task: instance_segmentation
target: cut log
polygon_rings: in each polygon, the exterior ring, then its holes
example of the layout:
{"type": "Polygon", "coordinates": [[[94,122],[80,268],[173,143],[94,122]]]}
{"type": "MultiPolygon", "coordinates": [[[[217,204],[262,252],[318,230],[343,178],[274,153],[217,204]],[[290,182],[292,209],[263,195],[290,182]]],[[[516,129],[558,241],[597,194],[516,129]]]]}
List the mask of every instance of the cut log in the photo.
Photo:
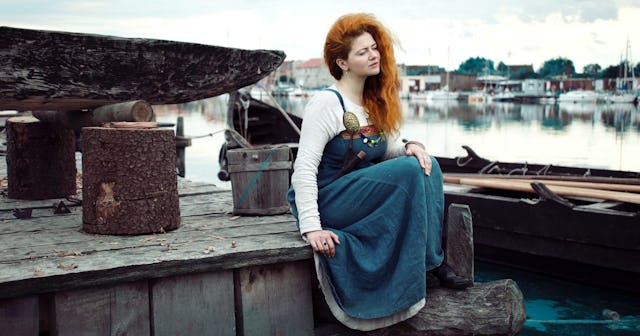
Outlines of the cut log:
{"type": "Polygon", "coordinates": [[[504,279],[483,283],[476,283],[473,287],[463,290],[455,290],[443,288],[430,288],[428,292],[425,307],[410,319],[388,327],[366,332],[355,331],[334,322],[320,322],[315,331],[316,336],[347,336],[356,335],[379,336],[503,336],[517,335],[522,328],[526,317],[526,312],[523,295],[516,282],[510,279],[504,279]]]}
{"type": "Polygon", "coordinates": [[[66,197],[76,194],[76,181],[75,136],[73,131],[56,127],[42,122],[31,116],[9,118],[6,123],[7,135],[7,158],[8,194],[9,198],[34,200],[66,197]]]}
{"type": "Polygon", "coordinates": [[[452,336],[479,335],[515,335],[522,329],[526,316],[523,295],[515,281],[507,279],[483,283],[477,283],[472,287],[463,291],[459,291],[442,288],[435,288],[428,293],[425,307],[415,316],[410,319],[390,328],[388,335],[406,336],[413,335],[452,336]]]}
{"type": "Polygon", "coordinates": [[[108,104],[141,99],[153,104],[165,104],[182,103],[215,96],[253,84],[277,68],[285,59],[285,52],[273,50],[248,50],[181,42],[147,39],[122,38],[109,36],[0,27],[0,110],[49,110],[64,111],[89,109],[108,104]]]}
{"type": "Polygon", "coordinates": [[[48,123],[52,123],[66,128],[75,129],[79,129],[83,127],[92,127],[101,126],[105,123],[110,122],[147,122],[152,120],[153,116],[153,110],[150,104],[141,100],[113,104],[102,106],[90,111],[32,111],[33,116],[42,121],[48,123]]]}
{"type": "Polygon", "coordinates": [[[177,185],[175,144],[173,130],[165,129],[145,129],[89,127],[82,129],[83,158],[82,162],[83,176],[83,227],[86,232],[105,234],[139,234],[163,232],[177,228],[180,223],[180,217],[177,185]]]}

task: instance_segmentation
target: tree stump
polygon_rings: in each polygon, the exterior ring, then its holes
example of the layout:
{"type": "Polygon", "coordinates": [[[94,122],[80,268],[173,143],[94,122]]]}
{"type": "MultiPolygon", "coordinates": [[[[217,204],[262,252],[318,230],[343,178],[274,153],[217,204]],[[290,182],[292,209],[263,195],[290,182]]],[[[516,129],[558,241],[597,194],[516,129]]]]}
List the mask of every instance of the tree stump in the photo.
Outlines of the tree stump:
{"type": "Polygon", "coordinates": [[[121,128],[89,127],[82,129],[83,163],[83,228],[86,232],[104,234],[142,234],[163,232],[177,228],[180,224],[180,217],[177,184],[175,140],[172,130],[153,128],[133,128],[125,126],[121,128]]]}
{"type": "Polygon", "coordinates": [[[31,116],[11,117],[6,121],[7,139],[7,156],[8,198],[35,200],[65,197],[76,194],[76,181],[75,136],[73,131],[60,128],[44,123],[31,116]]]}

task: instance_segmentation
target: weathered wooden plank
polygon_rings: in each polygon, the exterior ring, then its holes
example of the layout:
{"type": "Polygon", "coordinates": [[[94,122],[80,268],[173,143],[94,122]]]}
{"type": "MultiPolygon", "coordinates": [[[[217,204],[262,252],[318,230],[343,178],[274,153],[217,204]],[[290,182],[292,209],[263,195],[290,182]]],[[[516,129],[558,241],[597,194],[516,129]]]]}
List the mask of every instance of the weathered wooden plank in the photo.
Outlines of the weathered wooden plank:
{"type": "Polygon", "coordinates": [[[151,302],[153,334],[157,336],[190,335],[236,335],[233,270],[193,274],[158,279],[151,282],[151,302]]]}
{"type": "MultiPolygon", "coordinates": [[[[134,248],[140,246],[149,246],[157,243],[181,245],[203,241],[209,242],[240,237],[266,235],[287,232],[296,232],[295,225],[287,218],[271,218],[258,222],[251,222],[239,220],[232,220],[229,216],[223,217],[216,217],[213,222],[208,216],[185,218],[185,226],[178,232],[169,232],[165,234],[125,236],[116,236],[110,235],[104,236],[87,234],[79,231],[80,226],[76,225],[65,230],[61,230],[54,226],[56,230],[55,235],[46,227],[31,230],[29,235],[24,235],[17,232],[13,234],[14,238],[8,240],[2,247],[2,251],[9,254],[12,249],[31,252],[28,258],[32,259],[41,253],[47,257],[51,257],[51,251],[58,250],[75,250],[86,253],[94,253],[100,250],[134,248]]],[[[55,222],[64,224],[64,219],[56,218],[55,222]]],[[[11,260],[7,255],[3,255],[0,260],[11,260]]],[[[9,237],[9,234],[4,234],[3,237],[9,237]]]]}
{"type": "Polygon", "coordinates": [[[89,256],[46,258],[16,262],[8,262],[0,263],[4,271],[0,275],[0,298],[55,291],[91,285],[104,285],[153,277],[162,277],[197,272],[214,271],[225,269],[282,262],[289,262],[311,258],[311,251],[307,244],[300,239],[297,232],[286,233],[244,237],[239,237],[234,245],[228,241],[223,244],[214,246],[209,242],[203,241],[196,244],[183,245],[174,248],[170,245],[159,245],[129,249],[113,250],[91,253],[89,256]],[[51,281],[51,277],[55,277],[56,281],[51,281]]]}
{"type": "Polygon", "coordinates": [[[445,263],[453,268],[457,275],[464,277],[473,281],[474,277],[474,260],[473,237],[473,232],[471,211],[468,205],[458,204],[450,204],[447,210],[447,215],[445,225],[446,238],[445,241],[445,263]]]}
{"type": "Polygon", "coordinates": [[[140,281],[132,283],[124,283],[109,287],[99,287],[59,292],[54,294],[54,327],[57,335],[63,336],[68,335],[150,335],[149,315],[149,294],[147,281],[140,281]]]}
{"type": "Polygon", "coordinates": [[[180,42],[146,39],[137,39],[85,34],[34,30],[0,27],[0,57],[3,61],[0,65],[0,109],[19,110],[79,110],[119,102],[142,99],[152,104],[182,103],[215,96],[253,84],[277,68],[285,59],[285,52],[272,50],[247,50],[180,42]]]}
{"type": "Polygon", "coordinates": [[[38,296],[26,296],[10,299],[0,300],[0,330],[3,335],[39,335],[39,301],[38,296]]]}
{"type": "Polygon", "coordinates": [[[311,279],[312,269],[310,260],[289,263],[283,263],[248,267],[237,270],[238,278],[237,304],[241,320],[239,333],[246,336],[277,335],[313,335],[313,309],[311,297],[311,279]]]}

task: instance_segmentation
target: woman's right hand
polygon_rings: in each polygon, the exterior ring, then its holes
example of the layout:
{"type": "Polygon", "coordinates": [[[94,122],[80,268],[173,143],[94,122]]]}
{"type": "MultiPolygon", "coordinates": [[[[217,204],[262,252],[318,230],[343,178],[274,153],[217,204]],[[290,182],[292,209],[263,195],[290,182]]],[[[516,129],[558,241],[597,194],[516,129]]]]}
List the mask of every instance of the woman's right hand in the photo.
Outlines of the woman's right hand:
{"type": "Polygon", "coordinates": [[[313,250],[326,256],[327,257],[331,257],[335,256],[335,246],[340,244],[339,238],[334,232],[327,230],[318,230],[316,231],[310,231],[305,234],[313,250]]]}

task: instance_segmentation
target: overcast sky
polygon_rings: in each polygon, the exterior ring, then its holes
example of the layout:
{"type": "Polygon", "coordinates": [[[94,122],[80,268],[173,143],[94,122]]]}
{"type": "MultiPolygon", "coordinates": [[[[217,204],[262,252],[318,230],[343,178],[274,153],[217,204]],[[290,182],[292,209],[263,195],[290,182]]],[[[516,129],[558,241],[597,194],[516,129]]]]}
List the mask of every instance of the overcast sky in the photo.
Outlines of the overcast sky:
{"type": "Polygon", "coordinates": [[[322,56],[322,46],[328,28],[340,15],[352,12],[366,12],[375,14],[396,35],[401,47],[396,50],[397,62],[416,65],[433,64],[455,70],[465,59],[478,56],[509,64],[532,64],[536,70],[548,59],[564,57],[572,60],[579,73],[586,64],[597,63],[604,68],[618,63],[625,54],[626,40],[630,40],[632,62],[640,62],[640,0],[373,0],[313,0],[166,0],[150,1],[128,0],[63,0],[49,1],[27,0],[0,0],[0,25],[16,27],[93,33],[128,37],[155,38],[251,49],[276,49],[285,51],[288,60],[303,60],[322,56]]]}

